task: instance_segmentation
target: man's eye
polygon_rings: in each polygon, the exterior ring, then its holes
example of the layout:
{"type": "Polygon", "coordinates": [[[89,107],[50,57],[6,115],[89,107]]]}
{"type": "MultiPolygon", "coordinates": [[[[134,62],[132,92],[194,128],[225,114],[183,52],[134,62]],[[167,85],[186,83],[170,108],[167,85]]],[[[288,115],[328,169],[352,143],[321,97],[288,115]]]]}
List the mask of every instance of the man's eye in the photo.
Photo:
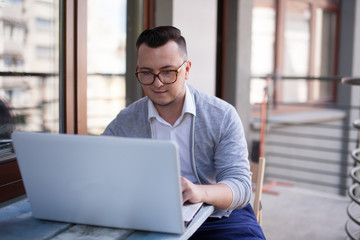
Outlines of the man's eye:
{"type": "Polygon", "coordinates": [[[173,74],[173,71],[171,70],[166,70],[164,71],[160,74],[167,75],[173,74]]]}
{"type": "Polygon", "coordinates": [[[151,76],[154,75],[150,72],[142,72],[141,74],[144,76],[151,76]]]}

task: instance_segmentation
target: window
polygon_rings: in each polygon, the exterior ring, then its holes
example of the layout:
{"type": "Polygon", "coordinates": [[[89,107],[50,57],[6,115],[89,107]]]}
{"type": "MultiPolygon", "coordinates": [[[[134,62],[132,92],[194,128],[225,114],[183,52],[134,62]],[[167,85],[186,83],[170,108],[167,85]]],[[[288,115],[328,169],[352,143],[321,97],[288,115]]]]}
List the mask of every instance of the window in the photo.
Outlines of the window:
{"type": "Polygon", "coordinates": [[[62,132],[76,134],[99,134],[125,104],[125,59],[126,19],[126,0],[102,2],[96,1],[78,1],[28,0],[25,5],[23,0],[14,0],[1,4],[0,21],[0,34],[5,37],[0,40],[0,169],[0,203],[25,193],[13,150],[10,137],[13,130],[18,130],[42,132],[62,132]],[[87,40],[87,13],[89,17],[89,34],[87,40]],[[89,63],[89,74],[87,74],[87,59],[89,63]],[[89,58],[85,59],[89,50],[89,58]]]}
{"type": "MultiPolygon", "coordinates": [[[[6,29],[10,26],[12,37],[7,39],[1,49],[2,60],[0,71],[5,72],[17,71],[15,73],[2,74],[0,78],[0,90],[3,104],[8,107],[9,114],[12,116],[12,130],[42,131],[59,132],[59,98],[58,94],[59,90],[58,69],[59,62],[58,58],[59,54],[58,37],[58,20],[55,22],[48,22],[48,24],[56,25],[51,27],[52,30],[57,29],[51,33],[53,37],[44,39],[36,34],[36,27],[29,25],[25,34],[24,28],[16,24],[32,18],[38,20],[38,4],[36,1],[32,4],[26,5],[21,5],[16,2],[9,2],[3,6],[2,16],[0,21],[6,21],[6,29]],[[6,15],[7,7],[17,14],[10,17],[6,15]],[[46,58],[45,63],[42,58],[46,58]],[[25,38],[25,41],[21,41],[25,38]]],[[[58,6],[48,5],[49,11],[58,6]]],[[[53,18],[58,19],[58,15],[54,15],[53,18]]]]}
{"type": "Polygon", "coordinates": [[[37,0],[35,1],[40,2],[52,4],[54,1],[55,0],[37,0]]]}
{"type": "MultiPolygon", "coordinates": [[[[336,12],[324,9],[318,8],[316,10],[316,28],[314,62],[314,76],[331,76],[336,74],[336,60],[335,62],[336,54],[336,43],[337,37],[336,33],[337,17],[336,12]]],[[[313,88],[311,93],[311,98],[316,101],[320,101],[333,100],[334,84],[329,83],[316,80],[313,84],[313,88]]]]}
{"type": "Polygon", "coordinates": [[[51,20],[42,18],[36,18],[35,20],[36,28],[39,30],[49,31],[51,30],[53,26],[53,22],[51,20]]]}
{"type": "Polygon", "coordinates": [[[52,55],[53,49],[51,47],[45,46],[36,46],[36,56],[39,58],[50,58],[52,55]]]}
{"type": "MultiPolygon", "coordinates": [[[[303,77],[309,75],[310,47],[310,39],[311,17],[310,4],[304,2],[288,1],[286,5],[284,34],[283,36],[284,40],[283,68],[282,72],[284,76],[290,76],[303,77]]],[[[308,95],[308,88],[307,81],[300,79],[295,81],[293,80],[288,80],[284,79],[281,86],[283,90],[281,94],[282,101],[287,102],[306,102],[308,95]]]]}
{"type": "Polygon", "coordinates": [[[256,7],[253,8],[252,29],[252,40],[251,63],[251,72],[255,77],[252,79],[250,87],[250,104],[259,103],[263,101],[263,90],[265,86],[265,80],[256,77],[261,76],[265,76],[273,72],[274,64],[275,29],[276,21],[276,12],[274,6],[276,0],[264,0],[262,1],[258,1],[256,7]]]}
{"type": "Polygon", "coordinates": [[[0,118],[0,173],[3,177],[0,182],[0,203],[24,193],[21,177],[18,171],[11,143],[11,132],[15,130],[47,132],[60,132],[60,121],[59,112],[60,106],[59,89],[60,85],[59,76],[59,6],[55,3],[50,3],[45,5],[41,2],[33,0],[26,4],[20,1],[7,1],[1,5],[0,20],[0,26],[3,26],[1,35],[6,37],[0,41],[0,118]],[[39,28],[48,30],[46,37],[38,34],[39,28]],[[52,21],[48,21],[43,18],[44,12],[51,17],[52,21]]]}
{"type": "Polygon", "coordinates": [[[256,77],[268,74],[272,74],[280,81],[276,81],[274,97],[277,101],[287,103],[322,102],[331,102],[335,101],[335,83],[330,81],[326,81],[327,77],[334,77],[337,73],[336,54],[337,42],[338,38],[337,29],[339,14],[339,5],[338,1],[320,0],[311,1],[307,0],[255,0],[253,14],[253,29],[252,74],[254,78],[251,85],[251,103],[257,103],[261,101],[264,81],[256,77]]]}
{"type": "Polygon", "coordinates": [[[101,134],[105,128],[121,109],[125,107],[125,88],[126,36],[126,0],[112,1],[106,1],[88,0],[88,15],[87,62],[87,69],[88,73],[87,82],[87,130],[88,134],[101,134]]]}

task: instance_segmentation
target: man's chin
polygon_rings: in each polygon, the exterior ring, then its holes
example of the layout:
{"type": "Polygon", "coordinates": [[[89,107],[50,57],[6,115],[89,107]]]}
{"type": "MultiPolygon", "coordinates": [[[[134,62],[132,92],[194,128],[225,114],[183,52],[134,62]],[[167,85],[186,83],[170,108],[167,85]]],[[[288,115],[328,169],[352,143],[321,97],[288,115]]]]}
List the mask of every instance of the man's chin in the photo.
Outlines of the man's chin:
{"type": "Polygon", "coordinates": [[[167,102],[163,102],[157,101],[157,102],[153,101],[153,104],[160,107],[166,107],[172,104],[174,102],[172,101],[167,102]]]}
{"type": "Polygon", "coordinates": [[[156,107],[157,106],[162,107],[166,107],[170,105],[175,101],[173,100],[167,100],[151,99],[150,97],[150,99],[156,107]]]}

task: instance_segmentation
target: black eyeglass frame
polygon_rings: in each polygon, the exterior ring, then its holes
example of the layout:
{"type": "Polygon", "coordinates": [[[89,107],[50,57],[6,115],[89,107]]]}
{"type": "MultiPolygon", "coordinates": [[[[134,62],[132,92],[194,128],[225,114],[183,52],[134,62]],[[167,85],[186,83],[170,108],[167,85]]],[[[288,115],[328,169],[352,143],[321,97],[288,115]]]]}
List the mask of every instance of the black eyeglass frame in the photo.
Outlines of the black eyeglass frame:
{"type": "Polygon", "coordinates": [[[162,70],[157,74],[151,73],[153,72],[143,71],[135,72],[135,74],[139,82],[143,85],[152,85],[155,81],[156,76],[163,84],[172,84],[176,82],[177,81],[177,77],[179,72],[184,65],[189,61],[187,60],[182,63],[182,65],[176,70],[162,70]],[[163,82],[160,77],[160,74],[168,71],[170,71],[175,72],[176,76],[174,81],[172,82],[163,82]],[[148,73],[153,75],[153,81],[150,83],[142,83],[137,75],[141,73],[148,73]]]}

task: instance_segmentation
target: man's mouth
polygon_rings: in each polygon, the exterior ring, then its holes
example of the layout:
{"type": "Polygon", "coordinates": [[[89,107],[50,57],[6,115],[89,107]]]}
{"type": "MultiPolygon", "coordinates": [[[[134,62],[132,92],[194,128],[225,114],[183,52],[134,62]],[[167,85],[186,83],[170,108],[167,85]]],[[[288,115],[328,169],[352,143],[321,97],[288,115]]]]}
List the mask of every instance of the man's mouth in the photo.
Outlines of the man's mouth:
{"type": "Polygon", "coordinates": [[[167,91],[165,90],[153,90],[154,93],[159,94],[164,93],[167,91]]]}

